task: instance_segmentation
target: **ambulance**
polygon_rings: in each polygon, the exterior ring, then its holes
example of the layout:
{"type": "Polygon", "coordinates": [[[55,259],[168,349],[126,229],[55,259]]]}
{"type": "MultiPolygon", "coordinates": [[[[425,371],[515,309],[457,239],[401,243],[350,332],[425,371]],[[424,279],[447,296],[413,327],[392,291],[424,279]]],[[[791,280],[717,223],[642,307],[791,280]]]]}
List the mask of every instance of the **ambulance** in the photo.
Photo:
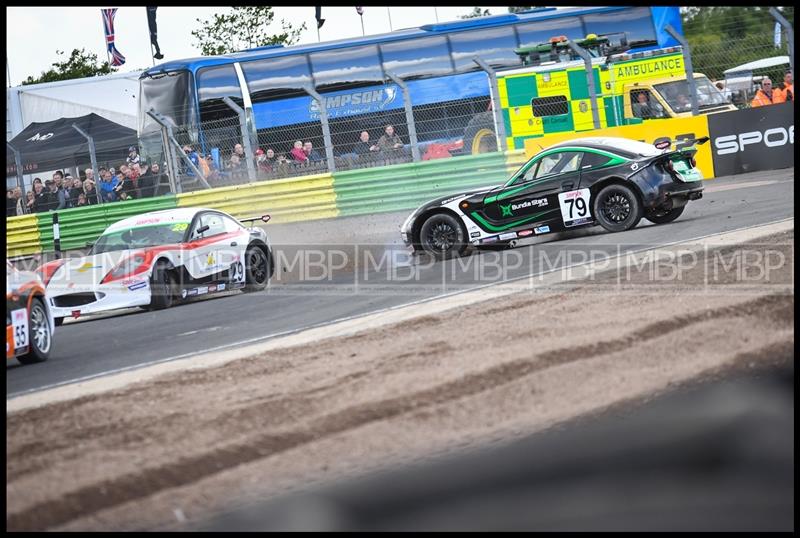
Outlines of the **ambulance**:
{"type": "MultiPolygon", "coordinates": [[[[498,90],[508,149],[524,149],[524,140],[551,134],[587,131],[595,129],[584,60],[569,47],[566,36],[551,38],[550,43],[514,50],[522,58],[523,66],[497,72],[498,90]]],[[[610,37],[591,34],[575,43],[590,54],[598,106],[599,128],[637,124],[660,119],[691,116],[690,92],[681,46],[652,50],[635,50],[654,42],[640,42],[627,46],[624,40],[612,46],[610,37]]],[[[472,153],[497,151],[493,113],[489,111],[475,116],[465,130],[464,149],[472,153]]],[[[736,109],[704,74],[694,73],[700,114],[723,112],[736,109]]]]}

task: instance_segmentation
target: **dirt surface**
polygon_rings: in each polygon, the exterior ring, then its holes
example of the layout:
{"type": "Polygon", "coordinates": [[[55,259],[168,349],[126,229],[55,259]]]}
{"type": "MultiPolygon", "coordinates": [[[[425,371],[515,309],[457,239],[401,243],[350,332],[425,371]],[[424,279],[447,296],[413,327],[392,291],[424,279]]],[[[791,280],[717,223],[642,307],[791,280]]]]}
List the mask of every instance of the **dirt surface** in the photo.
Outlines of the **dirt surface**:
{"type": "Polygon", "coordinates": [[[361,333],[236,361],[224,367],[173,374],[108,393],[7,415],[7,530],[118,530],[187,528],[233,506],[376,468],[530,434],[578,416],[665,391],[672,386],[734,365],[768,363],[792,353],[794,341],[793,231],[747,245],[748,252],[784,252],[786,263],[759,278],[757,263],[743,269],[732,262],[719,269],[719,260],[732,260],[739,250],[729,247],[682,271],[680,281],[654,283],[646,266],[619,283],[617,272],[547,293],[527,293],[361,333]]]}

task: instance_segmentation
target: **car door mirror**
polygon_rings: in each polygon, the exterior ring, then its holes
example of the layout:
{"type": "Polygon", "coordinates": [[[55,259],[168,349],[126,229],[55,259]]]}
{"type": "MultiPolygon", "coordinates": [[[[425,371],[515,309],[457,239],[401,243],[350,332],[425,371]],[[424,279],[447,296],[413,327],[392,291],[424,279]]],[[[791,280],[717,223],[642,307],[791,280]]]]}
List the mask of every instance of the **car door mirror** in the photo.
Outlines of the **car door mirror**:
{"type": "Polygon", "coordinates": [[[203,225],[195,231],[195,237],[202,235],[202,234],[210,229],[209,225],[203,225]]]}

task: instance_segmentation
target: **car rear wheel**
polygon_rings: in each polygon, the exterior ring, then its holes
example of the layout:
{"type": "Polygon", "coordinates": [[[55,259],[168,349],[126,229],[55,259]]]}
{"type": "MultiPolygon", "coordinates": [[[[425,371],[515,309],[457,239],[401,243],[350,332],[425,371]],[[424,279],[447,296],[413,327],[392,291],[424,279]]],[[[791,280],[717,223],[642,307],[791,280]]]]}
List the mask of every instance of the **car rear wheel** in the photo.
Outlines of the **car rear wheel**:
{"type": "Polygon", "coordinates": [[[244,289],[245,292],[261,291],[267,286],[270,275],[269,259],[262,249],[254,245],[248,248],[245,255],[245,260],[246,282],[244,289]]]}
{"type": "Polygon", "coordinates": [[[461,254],[467,249],[466,233],[460,222],[450,214],[444,213],[437,213],[427,218],[420,229],[420,242],[424,250],[440,260],[461,254]]]}
{"type": "Polygon", "coordinates": [[[41,298],[35,297],[32,302],[29,317],[29,352],[17,358],[22,364],[31,364],[46,361],[48,357],[52,344],[52,333],[47,314],[41,298]]]}
{"type": "Polygon", "coordinates": [[[624,185],[612,184],[601,189],[595,198],[594,207],[594,215],[599,224],[605,229],[611,232],[625,231],[636,226],[642,217],[642,206],[633,190],[624,185]]]}
{"type": "Polygon", "coordinates": [[[683,213],[685,206],[681,206],[667,211],[651,211],[645,214],[644,218],[655,224],[665,224],[674,221],[683,213]]]}
{"type": "Polygon", "coordinates": [[[157,310],[169,308],[174,304],[176,295],[175,291],[176,287],[175,283],[175,279],[172,273],[164,263],[159,263],[153,270],[150,281],[151,293],[151,301],[147,308],[149,310],[157,310]]]}

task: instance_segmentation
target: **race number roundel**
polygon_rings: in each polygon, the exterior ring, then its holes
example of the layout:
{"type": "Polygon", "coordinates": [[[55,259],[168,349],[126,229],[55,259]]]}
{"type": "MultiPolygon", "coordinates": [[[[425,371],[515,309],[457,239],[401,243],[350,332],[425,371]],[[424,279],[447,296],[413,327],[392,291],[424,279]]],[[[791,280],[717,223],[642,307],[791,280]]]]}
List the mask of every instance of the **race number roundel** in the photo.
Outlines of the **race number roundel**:
{"type": "Polygon", "coordinates": [[[577,190],[559,193],[558,197],[562,217],[565,227],[575,226],[588,223],[592,221],[590,210],[590,189],[586,188],[577,190]]]}

